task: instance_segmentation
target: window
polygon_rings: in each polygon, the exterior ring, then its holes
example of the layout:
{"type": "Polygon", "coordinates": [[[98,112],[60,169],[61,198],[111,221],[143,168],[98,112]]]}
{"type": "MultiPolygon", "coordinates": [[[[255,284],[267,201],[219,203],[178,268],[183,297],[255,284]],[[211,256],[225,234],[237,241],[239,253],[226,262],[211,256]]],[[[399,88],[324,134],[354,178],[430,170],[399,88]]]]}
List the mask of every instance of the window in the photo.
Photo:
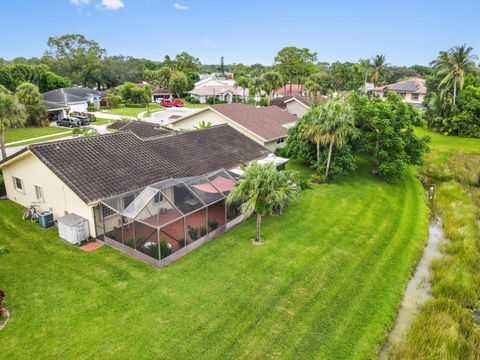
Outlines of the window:
{"type": "Polygon", "coordinates": [[[406,95],[406,93],[404,92],[399,92],[398,95],[404,99],[405,99],[406,95]]]}
{"type": "Polygon", "coordinates": [[[44,194],[43,187],[39,185],[34,185],[36,199],[40,202],[44,202],[45,200],[44,194]]]}
{"type": "Polygon", "coordinates": [[[24,193],[24,187],[23,180],[19,178],[15,177],[12,177],[14,185],[14,188],[18,191],[24,193]]]}
{"type": "Polygon", "coordinates": [[[278,139],[277,140],[277,144],[279,144],[284,143],[285,139],[286,138],[280,138],[278,139]]]}
{"type": "Polygon", "coordinates": [[[414,101],[418,101],[419,99],[419,94],[417,93],[412,93],[411,96],[411,100],[414,101]]]}
{"type": "Polygon", "coordinates": [[[103,217],[107,217],[115,214],[115,211],[114,211],[110,208],[106,206],[103,205],[102,207],[102,211],[103,217]]]}
{"type": "Polygon", "coordinates": [[[154,203],[158,203],[163,201],[163,194],[159,192],[156,195],[155,193],[154,199],[154,203]]]}
{"type": "Polygon", "coordinates": [[[129,194],[131,195],[128,195],[123,198],[124,208],[125,209],[132,203],[135,198],[134,194],[129,194]]]}
{"type": "Polygon", "coordinates": [[[384,91],[383,94],[383,98],[387,98],[388,95],[388,91],[384,91]]]}

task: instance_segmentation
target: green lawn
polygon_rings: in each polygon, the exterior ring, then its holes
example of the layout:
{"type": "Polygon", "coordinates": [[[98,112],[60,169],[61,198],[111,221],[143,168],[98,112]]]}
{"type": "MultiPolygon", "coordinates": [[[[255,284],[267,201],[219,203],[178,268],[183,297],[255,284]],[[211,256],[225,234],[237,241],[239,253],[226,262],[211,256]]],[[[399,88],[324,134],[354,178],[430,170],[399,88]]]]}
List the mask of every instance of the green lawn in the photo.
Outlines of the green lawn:
{"type": "Polygon", "coordinates": [[[361,161],[358,172],[336,184],[318,185],[301,192],[299,199],[280,216],[265,218],[263,228],[264,246],[254,246],[249,241],[254,235],[254,218],[163,269],[144,264],[106,246],[92,253],[85,253],[59,240],[55,230],[40,231],[36,225],[20,221],[21,208],[9,201],[0,202],[0,244],[7,245],[11,253],[0,257],[0,287],[7,292],[7,304],[13,319],[0,334],[0,359],[58,358],[67,359],[90,358],[233,358],[285,358],[360,359],[373,358],[384,343],[389,329],[393,325],[404,288],[425,244],[429,212],[423,190],[412,169],[404,181],[397,185],[386,184],[370,175],[370,167],[361,161]]]}
{"type": "Polygon", "coordinates": [[[183,98],[179,99],[184,102],[184,106],[188,108],[202,108],[207,107],[210,105],[208,104],[193,104],[187,101],[183,98]]]}
{"type": "Polygon", "coordinates": [[[151,112],[163,110],[163,108],[161,105],[154,103],[150,103],[148,107],[142,108],[136,108],[122,107],[114,109],[110,109],[106,111],[106,113],[123,116],[127,116],[136,117],[141,113],[150,110],[151,112]]]}
{"type": "Polygon", "coordinates": [[[115,120],[104,118],[97,117],[95,122],[92,122],[92,125],[103,125],[115,122],[115,120]]]}
{"type": "Polygon", "coordinates": [[[58,134],[58,133],[71,131],[71,129],[59,127],[41,127],[37,128],[29,127],[21,127],[23,128],[7,129],[5,137],[5,142],[7,143],[19,141],[42,136],[49,135],[58,134]]]}

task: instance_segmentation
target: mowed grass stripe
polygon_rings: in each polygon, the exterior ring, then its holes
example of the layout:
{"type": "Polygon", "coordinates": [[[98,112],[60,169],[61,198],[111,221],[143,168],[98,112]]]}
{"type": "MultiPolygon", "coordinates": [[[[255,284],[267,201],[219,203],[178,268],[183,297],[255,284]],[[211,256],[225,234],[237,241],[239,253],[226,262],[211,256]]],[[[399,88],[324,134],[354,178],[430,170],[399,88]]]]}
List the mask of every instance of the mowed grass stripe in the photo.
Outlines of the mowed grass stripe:
{"type": "MultiPolygon", "coordinates": [[[[10,202],[0,202],[2,239],[0,243],[8,246],[11,252],[0,260],[0,288],[7,289],[8,305],[13,315],[12,323],[0,335],[0,358],[180,358],[210,358],[323,357],[334,352],[336,358],[370,358],[375,356],[377,344],[382,341],[396,313],[397,297],[389,294],[401,293],[408,277],[404,269],[414,266],[416,252],[424,241],[419,235],[425,226],[412,221],[413,235],[402,240],[403,221],[396,224],[402,202],[407,214],[423,213],[423,204],[401,199],[407,195],[404,187],[417,182],[410,172],[405,183],[390,186],[370,175],[370,165],[360,160],[360,170],[336,184],[316,186],[302,193],[298,201],[281,216],[265,219],[263,233],[267,242],[262,246],[252,246],[249,241],[254,236],[254,223],[251,219],[164,269],[149,266],[107,247],[87,254],[57,239],[54,231],[40,231],[34,224],[18,223],[19,208],[10,202]],[[395,240],[385,239],[394,227],[398,229],[395,240]],[[402,251],[395,250],[400,242],[406,248],[402,251]],[[376,321],[374,327],[366,314],[376,321]],[[343,322],[353,325],[342,327],[343,322]]],[[[413,219],[403,216],[407,226],[413,219]]]]}

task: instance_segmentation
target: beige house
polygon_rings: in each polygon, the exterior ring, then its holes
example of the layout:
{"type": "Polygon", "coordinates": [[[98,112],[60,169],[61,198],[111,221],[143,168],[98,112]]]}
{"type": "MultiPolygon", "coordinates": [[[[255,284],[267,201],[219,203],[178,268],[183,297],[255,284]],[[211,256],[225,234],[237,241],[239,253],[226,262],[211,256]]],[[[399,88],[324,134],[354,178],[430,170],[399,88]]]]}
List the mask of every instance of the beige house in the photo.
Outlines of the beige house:
{"type": "Polygon", "coordinates": [[[286,96],[284,97],[278,97],[270,101],[270,106],[276,106],[300,118],[310,109],[310,104],[306,97],[300,96],[286,96]]]}
{"type": "Polygon", "coordinates": [[[427,90],[425,82],[425,79],[414,77],[395,83],[384,86],[375,87],[372,92],[382,98],[386,98],[388,95],[388,93],[395,93],[402,98],[403,98],[404,102],[410,103],[417,107],[422,108],[422,103],[424,100],[427,90]]]}
{"type": "Polygon", "coordinates": [[[238,103],[226,104],[213,105],[181,118],[173,120],[168,126],[173,129],[178,130],[189,130],[193,129],[203,122],[213,125],[224,124],[228,124],[236,130],[273,152],[277,148],[284,147],[288,131],[298,120],[297,116],[283,110],[276,106],[260,107],[238,103]]]}
{"type": "MultiPolygon", "coordinates": [[[[272,156],[271,152],[227,125],[222,125],[185,133],[177,133],[159,127],[155,124],[145,125],[136,130],[135,123],[126,129],[118,125],[115,133],[91,137],[66,140],[29,145],[21,151],[0,162],[8,199],[26,207],[36,202],[41,210],[50,210],[56,219],[64,215],[74,213],[88,220],[90,234],[93,238],[122,225],[120,216],[113,218],[113,209],[125,210],[140,192],[136,190],[167,179],[198,176],[223,169],[230,171],[237,169],[242,162],[268,159],[272,156]],[[100,203],[113,196],[119,196],[115,208],[111,205],[101,208],[100,203]],[[149,131],[144,126],[151,127],[149,131]]],[[[173,195],[167,189],[164,194],[171,202],[185,199],[186,193],[179,190],[173,195]]],[[[161,203],[163,198],[157,196],[155,204],[161,203]]],[[[198,189],[204,189],[205,185],[198,185],[198,189]]],[[[186,209],[193,204],[187,202],[186,209]]]]}

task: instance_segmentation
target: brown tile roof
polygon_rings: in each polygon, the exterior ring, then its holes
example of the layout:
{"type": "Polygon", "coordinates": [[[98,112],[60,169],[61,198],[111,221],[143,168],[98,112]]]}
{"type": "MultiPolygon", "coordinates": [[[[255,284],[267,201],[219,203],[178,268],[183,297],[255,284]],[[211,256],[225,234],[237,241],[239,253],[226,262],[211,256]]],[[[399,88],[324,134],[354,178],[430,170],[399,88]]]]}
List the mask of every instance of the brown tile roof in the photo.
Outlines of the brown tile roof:
{"type": "Polygon", "coordinates": [[[247,129],[256,134],[267,141],[275,139],[287,135],[287,129],[283,125],[294,122],[298,120],[296,116],[281,110],[278,106],[258,107],[251,105],[236,103],[226,104],[212,105],[210,108],[220,113],[247,129]]]}
{"type": "Polygon", "coordinates": [[[141,138],[147,138],[157,136],[161,136],[172,135],[176,133],[174,130],[163,127],[157,124],[141,121],[132,120],[134,121],[117,121],[108,126],[108,129],[120,131],[132,131],[136,135],[141,138]]]}
{"type": "Polygon", "coordinates": [[[294,98],[302,103],[307,106],[310,106],[309,103],[308,99],[302,96],[300,96],[286,95],[288,96],[278,97],[270,101],[270,106],[277,106],[281,108],[282,109],[286,109],[286,102],[294,98]]]}
{"type": "Polygon", "coordinates": [[[302,91],[301,93],[302,88],[301,84],[291,84],[291,89],[289,84],[287,84],[287,85],[276,90],[274,92],[275,95],[302,95],[302,91]]]}
{"type": "Polygon", "coordinates": [[[271,152],[226,124],[164,137],[139,138],[130,131],[120,132],[98,136],[30,145],[29,149],[83,200],[88,203],[142,187],[165,179],[199,175],[222,168],[230,169],[237,166],[242,162],[266,157],[271,152]]]}

